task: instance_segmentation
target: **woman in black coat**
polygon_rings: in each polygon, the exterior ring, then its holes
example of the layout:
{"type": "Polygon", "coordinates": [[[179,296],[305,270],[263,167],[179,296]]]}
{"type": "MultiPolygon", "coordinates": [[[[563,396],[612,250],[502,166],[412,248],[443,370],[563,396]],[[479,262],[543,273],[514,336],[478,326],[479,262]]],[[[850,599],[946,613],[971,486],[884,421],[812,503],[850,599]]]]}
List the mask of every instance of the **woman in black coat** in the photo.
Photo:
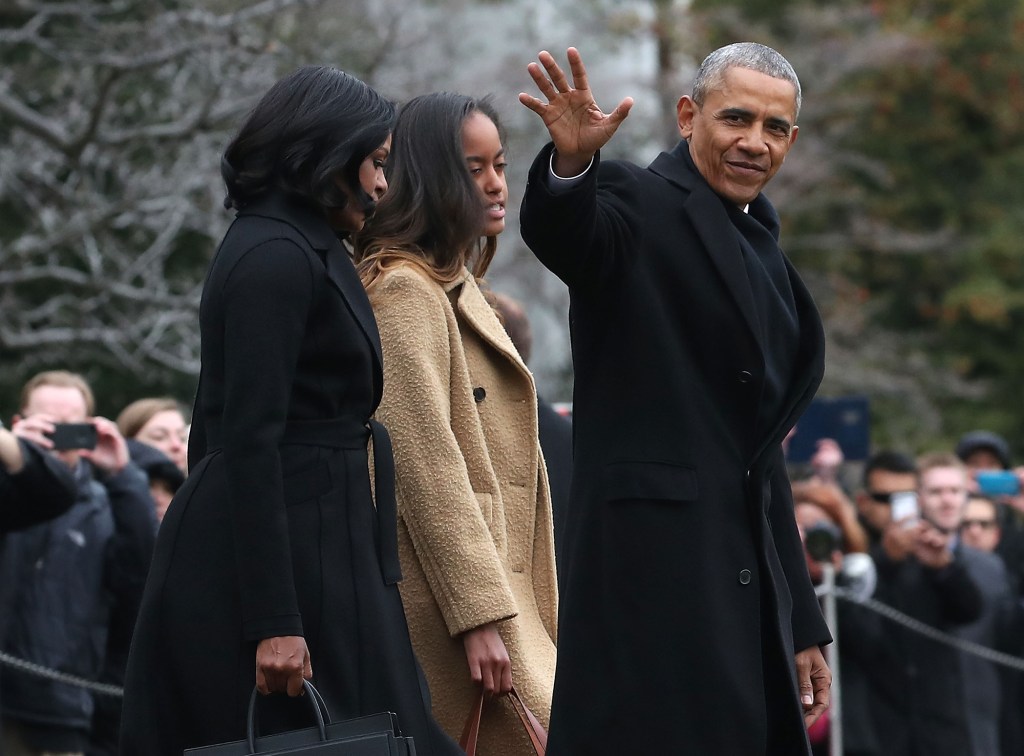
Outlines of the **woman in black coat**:
{"type": "Polygon", "coordinates": [[[386,188],[382,168],[389,151],[395,108],[364,83],[331,67],[306,67],[281,80],[263,97],[226,151],[221,164],[228,194],[224,204],[239,211],[213,261],[206,280],[200,312],[202,368],[190,439],[188,480],[175,497],[162,524],[129,660],[122,730],[123,754],[181,754],[184,748],[244,738],[248,700],[254,685],[263,693],[288,692],[260,709],[262,731],[309,725],[309,703],[298,698],[305,677],[318,687],[334,720],[385,710],[397,712],[404,734],[414,736],[418,754],[460,753],[431,719],[429,694],[410,645],[400,597],[390,445],[384,428],[369,421],[382,392],[380,341],[370,306],[340,237],[360,229],[386,188]],[[377,501],[371,497],[367,446],[373,434],[377,501]]]}

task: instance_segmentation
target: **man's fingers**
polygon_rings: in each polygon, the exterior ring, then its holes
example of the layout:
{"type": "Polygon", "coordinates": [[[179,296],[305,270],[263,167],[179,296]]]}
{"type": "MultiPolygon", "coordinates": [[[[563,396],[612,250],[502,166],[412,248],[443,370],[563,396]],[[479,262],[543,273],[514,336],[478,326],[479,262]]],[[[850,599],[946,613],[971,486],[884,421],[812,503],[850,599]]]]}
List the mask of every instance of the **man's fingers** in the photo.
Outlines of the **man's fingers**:
{"type": "Polygon", "coordinates": [[[567,49],[567,56],[573,79],[573,86],[577,89],[590,90],[586,70],[579,52],[574,46],[567,49]]]}
{"type": "Polygon", "coordinates": [[[571,88],[564,72],[558,65],[553,56],[543,50],[538,56],[538,58],[545,69],[552,83],[558,92],[564,93],[570,91],[571,88]]]}
{"type": "Polygon", "coordinates": [[[634,101],[632,97],[625,97],[608,117],[610,124],[615,128],[625,120],[629,113],[633,105],[634,101]]]}
{"type": "Polygon", "coordinates": [[[799,688],[801,703],[806,707],[812,706],[814,703],[814,692],[809,679],[802,679],[799,683],[799,688]]]}
{"type": "Polygon", "coordinates": [[[801,703],[805,708],[811,706],[814,702],[814,697],[811,676],[810,662],[805,654],[798,654],[796,658],[796,674],[798,685],[798,689],[801,703]]]}
{"type": "Polygon", "coordinates": [[[545,74],[541,67],[536,62],[532,62],[527,65],[527,70],[533,80],[542,94],[550,101],[556,97],[558,93],[555,87],[545,74]]]}
{"type": "Polygon", "coordinates": [[[538,99],[526,93],[520,93],[518,98],[521,103],[534,112],[543,117],[543,111],[546,107],[544,103],[538,99]]]}
{"type": "Polygon", "coordinates": [[[814,678],[813,702],[810,706],[804,705],[804,717],[806,726],[810,727],[828,708],[830,701],[830,677],[826,678],[814,678]]]}

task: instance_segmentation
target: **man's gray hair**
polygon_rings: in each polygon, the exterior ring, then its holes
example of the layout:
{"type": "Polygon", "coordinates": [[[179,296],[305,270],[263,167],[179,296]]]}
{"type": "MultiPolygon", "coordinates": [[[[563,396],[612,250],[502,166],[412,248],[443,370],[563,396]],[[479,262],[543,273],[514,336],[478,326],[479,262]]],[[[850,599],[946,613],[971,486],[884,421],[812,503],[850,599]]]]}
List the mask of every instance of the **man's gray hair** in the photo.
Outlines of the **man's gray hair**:
{"type": "Polygon", "coordinates": [[[702,63],[696,75],[693,85],[692,99],[701,109],[709,93],[722,84],[725,72],[731,67],[740,67],[756,71],[774,78],[790,82],[795,88],[795,99],[796,109],[795,116],[799,115],[802,99],[801,87],[797,76],[791,64],[777,51],[762,44],[749,42],[741,42],[722,47],[709,54],[702,63]]]}

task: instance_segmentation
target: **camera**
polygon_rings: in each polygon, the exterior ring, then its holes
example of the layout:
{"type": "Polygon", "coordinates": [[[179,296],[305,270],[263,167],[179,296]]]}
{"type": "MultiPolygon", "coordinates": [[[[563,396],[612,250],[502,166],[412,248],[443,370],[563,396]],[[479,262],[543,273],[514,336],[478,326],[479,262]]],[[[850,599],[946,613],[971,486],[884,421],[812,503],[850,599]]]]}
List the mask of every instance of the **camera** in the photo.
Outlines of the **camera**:
{"type": "Polygon", "coordinates": [[[842,548],[842,533],[836,525],[830,522],[818,522],[805,530],[805,548],[813,560],[817,562],[826,562],[831,561],[833,552],[842,548]]]}
{"type": "Polygon", "coordinates": [[[54,450],[94,449],[97,443],[97,429],[92,423],[59,423],[54,425],[54,431],[47,435],[52,441],[54,450]]]}

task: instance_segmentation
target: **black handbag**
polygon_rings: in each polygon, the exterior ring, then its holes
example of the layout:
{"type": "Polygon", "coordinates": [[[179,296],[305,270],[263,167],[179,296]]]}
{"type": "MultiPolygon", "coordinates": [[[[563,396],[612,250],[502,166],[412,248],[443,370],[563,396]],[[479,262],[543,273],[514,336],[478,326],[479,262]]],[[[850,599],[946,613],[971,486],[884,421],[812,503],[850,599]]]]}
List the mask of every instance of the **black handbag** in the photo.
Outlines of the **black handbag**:
{"type": "Polygon", "coordinates": [[[250,699],[247,720],[247,738],[237,741],[186,749],[183,756],[250,756],[257,754],[280,756],[300,755],[311,756],[417,756],[412,737],[402,737],[396,715],[388,711],[333,723],[321,696],[312,684],[304,680],[305,693],[315,716],[316,724],[311,727],[263,736],[257,736],[257,692],[255,687],[250,699]]]}

